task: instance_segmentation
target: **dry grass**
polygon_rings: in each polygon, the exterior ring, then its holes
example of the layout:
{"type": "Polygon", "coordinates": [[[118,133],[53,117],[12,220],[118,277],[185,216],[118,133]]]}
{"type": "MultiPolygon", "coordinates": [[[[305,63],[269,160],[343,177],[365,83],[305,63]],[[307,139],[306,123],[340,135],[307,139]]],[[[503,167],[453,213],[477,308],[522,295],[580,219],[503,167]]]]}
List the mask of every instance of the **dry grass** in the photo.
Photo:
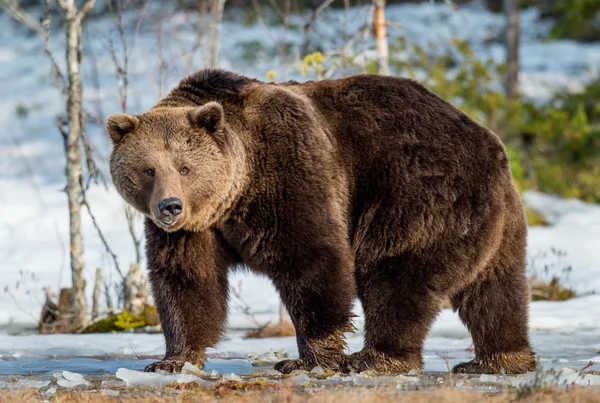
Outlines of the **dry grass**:
{"type": "Polygon", "coordinates": [[[266,325],[261,327],[257,329],[251,330],[245,335],[245,338],[263,338],[282,337],[286,337],[295,336],[296,334],[294,326],[290,321],[281,321],[283,322],[273,325],[266,325]]]}
{"type": "Polygon", "coordinates": [[[422,403],[426,402],[445,403],[502,403],[506,402],[559,403],[583,403],[600,402],[600,390],[592,388],[576,388],[571,390],[551,389],[544,389],[526,398],[518,399],[515,394],[492,394],[480,392],[471,392],[443,389],[430,392],[401,392],[393,388],[345,388],[341,390],[311,390],[287,388],[265,391],[239,391],[235,387],[229,388],[224,386],[220,388],[210,389],[178,390],[177,394],[172,390],[164,389],[152,391],[148,390],[122,390],[119,396],[113,397],[104,395],[100,392],[79,392],[59,391],[53,398],[43,397],[36,391],[0,391],[0,403],[49,401],[59,403],[107,403],[116,402],[123,403],[146,402],[151,403],[174,402],[221,402],[226,403],[241,402],[298,403],[303,402],[326,403],[357,403],[361,402],[378,403],[422,403]]]}

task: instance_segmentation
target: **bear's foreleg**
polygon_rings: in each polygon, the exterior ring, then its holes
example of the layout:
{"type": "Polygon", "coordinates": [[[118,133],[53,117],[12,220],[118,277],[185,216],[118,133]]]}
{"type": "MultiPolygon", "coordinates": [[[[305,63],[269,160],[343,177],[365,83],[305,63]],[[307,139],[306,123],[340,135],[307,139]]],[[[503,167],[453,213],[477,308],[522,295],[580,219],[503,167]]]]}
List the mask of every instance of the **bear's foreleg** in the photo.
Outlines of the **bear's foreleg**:
{"type": "Polygon", "coordinates": [[[308,249],[306,255],[292,259],[292,265],[274,271],[279,274],[273,277],[273,282],[278,290],[296,329],[299,359],[282,361],[276,365],[275,369],[284,373],[289,373],[297,369],[310,370],[317,366],[336,371],[343,370],[346,358],[344,351],[346,344],[343,333],[352,331],[353,327],[350,321],[352,303],[355,292],[352,270],[352,262],[344,247],[340,247],[336,250],[332,248],[313,250],[308,249]]]}
{"type": "Polygon", "coordinates": [[[147,221],[146,228],[149,280],[166,342],[166,354],[162,360],[149,365],[145,369],[146,373],[161,370],[172,372],[179,372],[186,361],[203,367],[205,359],[205,348],[212,346],[218,342],[222,334],[226,317],[228,288],[227,271],[228,264],[217,236],[213,232],[198,233],[180,232],[168,234],[147,221]]]}

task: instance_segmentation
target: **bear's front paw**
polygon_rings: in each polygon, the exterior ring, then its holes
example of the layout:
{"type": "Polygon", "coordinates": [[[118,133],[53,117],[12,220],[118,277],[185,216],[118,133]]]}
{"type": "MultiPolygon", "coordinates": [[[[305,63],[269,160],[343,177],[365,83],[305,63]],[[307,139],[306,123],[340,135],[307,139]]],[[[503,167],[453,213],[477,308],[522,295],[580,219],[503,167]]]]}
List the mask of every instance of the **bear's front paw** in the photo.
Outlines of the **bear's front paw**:
{"type": "MultiPolygon", "coordinates": [[[[180,373],[184,365],[188,360],[175,358],[170,359],[164,359],[160,361],[152,363],[145,367],[144,372],[153,372],[164,371],[170,373],[180,373]]],[[[200,365],[198,366],[201,368],[204,366],[200,365]]]]}
{"type": "Polygon", "coordinates": [[[365,350],[351,354],[347,358],[345,372],[356,372],[358,373],[369,370],[375,371],[379,373],[394,374],[406,374],[412,370],[419,372],[422,370],[422,364],[420,359],[407,359],[395,358],[380,352],[365,350]]]}
{"type": "Polygon", "coordinates": [[[308,371],[312,370],[313,366],[310,366],[302,360],[296,359],[294,360],[284,360],[277,363],[274,367],[274,369],[284,374],[289,374],[295,370],[304,370],[308,371]]]}

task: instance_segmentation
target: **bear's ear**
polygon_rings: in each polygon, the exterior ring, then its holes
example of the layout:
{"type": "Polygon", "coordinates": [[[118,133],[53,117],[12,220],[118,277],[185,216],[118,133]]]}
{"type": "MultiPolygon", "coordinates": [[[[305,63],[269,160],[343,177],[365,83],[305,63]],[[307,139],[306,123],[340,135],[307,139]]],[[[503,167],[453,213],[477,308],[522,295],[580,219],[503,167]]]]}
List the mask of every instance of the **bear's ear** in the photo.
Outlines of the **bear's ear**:
{"type": "Polygon", "coordinates": [[[204,128],[211,134],[217,131],[221,126],[223,122],[224,112],[222,106],[216,102],[209,102],[189,112],[188,117],[192,125],[204,128]]]}
{"type": "Polygon", "coordinates": [[[125,135],[134,131],[139,125],[139,119],[135,116],[124,114],[113,114],[108,117],[107,122],[107,130],[112,140],[114,145],[118,144],[122,140],[125,135]]]}

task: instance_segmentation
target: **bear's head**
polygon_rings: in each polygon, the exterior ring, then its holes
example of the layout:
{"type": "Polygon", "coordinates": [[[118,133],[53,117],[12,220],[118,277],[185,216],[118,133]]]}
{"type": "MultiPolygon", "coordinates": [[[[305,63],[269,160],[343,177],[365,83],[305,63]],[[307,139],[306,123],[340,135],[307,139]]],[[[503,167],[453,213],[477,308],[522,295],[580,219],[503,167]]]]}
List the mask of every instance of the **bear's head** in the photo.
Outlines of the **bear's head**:
{"type": "Polygon", "coordinates": [[[229,130],[225,121],[223,107],[218,102],[210,102],[198,107],[173,107],[155,108],[141,115],[114,114],[108,117],[107,128],[113,144],[110,166],[111,176],[118,191],[126,201],[165,231],[172,232],[180,230],[199,231],[213,224],[235,196],[236,182],[236,162],[234,158],[229,130]]]}

